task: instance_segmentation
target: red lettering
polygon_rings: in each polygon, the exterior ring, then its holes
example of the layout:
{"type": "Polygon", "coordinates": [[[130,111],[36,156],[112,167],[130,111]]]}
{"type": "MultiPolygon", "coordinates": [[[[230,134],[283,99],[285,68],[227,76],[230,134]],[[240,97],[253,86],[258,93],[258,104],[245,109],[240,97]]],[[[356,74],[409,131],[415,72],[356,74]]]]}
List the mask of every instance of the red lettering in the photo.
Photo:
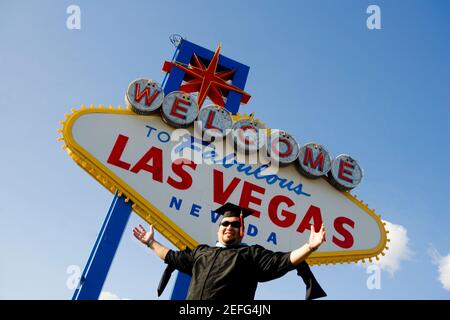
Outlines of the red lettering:
{"type": "Polygon", "coordinates": [[[172,170],[175,174],[181,178],[181,181],[177,181],[172,178],[169,176],[167,180],[168,184],[177,189],[181,190],[185,190],[191,187],[192,183],[192,178],[190,174],[182,167],[186,165],[194,170],[195,170],[197,165],[193,162],[187,159],[178,159],[172,163],[172,170]]]}
{"type": "Polygon", "coordinates": [[[160,90],[155,90],[153,94],[151,96],[150,91],[150,87],[147,86],[142,92],[139,92],[140,88],[140,87],[139,83],[136,83],[135,88],[135,101],[140,102],[144,96],[145,95],[146,102],[145,103],[148,107],[153,102],[160,92],[158,91],[160,90]]]}
{"type": "Polygon", "coordinates": [[[275,139],[272,143],[272,150],[280,157],[285,157],[291,154],[292,150],[292,147],[290,143],[286,139],[282,139],[278,138],[279,139],[275,139]],[[276,147],[276,143],[274,143],[278,141],[278,147],[282,141],[287,147],[287,151],[283,153],[280,152],[280,148],[276,147]]]}
{"type": "Polygon", "coordinates": [[[319,164],[319,169],[317,170],[323,171],[324,156],[323,152],[320,152],[315,161],[313,159],[313,155],[312,151],[308,146],[305,151],[305,153],[303,161],[303,165],[307,165],[307,167],[309,162],[309,168],[315,169],[319,164]]]}
{"type": "Polygon", "coordinates": [[[129,170],[130,166],[130,164],[125,162],[120,159],[127,143],[129,137],[119,134],[117,138],[111,153],[108,158],[107,163],[117,166],[126,170],[129,170]]]}
{"type": "Polygon", "coordinates": [[[353,236],[352,235],[349,231],[344,228],[344,224],[348,224],[353,229],[355,224],[354,221],[346,217],[337,217],[334,222],[334,227],[336,231],[337,232],[344,237],[344,240],[341,240],[333,236],[332,242],[336,244],[338,246],[342,248],[347,249],[353,246],[354,240],[353,236]]]}
{"type": "Polygon", "coordinates": [[[213,125],[213,121],[215,117],[215,112],[212,110],[210,110],[208,116],[207,121],[205,125],[205,128],[210,129],[215,129],[219,130],[218,128],[213,125]]]}
{"type": "Polygon", "coordinates": [[[248,208],[254,211],[253,216],[258,217],[260,216],[260,212],[250,207],[250,203],[255,203],[253,204],[261,205],[262,199],[257,198],[251,195],[253,191],[262,194],[266,193],[264,188],[248,182],[244,182],[240,201],[239,205],[242,207],[248,208]]]}
{"type": "Polygon", "coordinates": [[[191,103],[190,102],[185,100],[178,97],[176,97],[173,104],[171,109],[170,114],[181,119],[186,119],[186,115],[185,115],[188,109],[187,107],[191,105],[191,103]],[[182,103],[188,106],[185,106],[179,105],[182,103]],[[182,113],[178,113],[178,111],[184,112],[182,113]]]}
{"type": "Polygon", "coordinates": [[[255,142],[252,138],[252,140],[250,143],[249,139],[250,141],[249,136],[244,136],[244,132],[249,129],[251,129],[253,132],[254,130],[256,135],[256,130],[253,126],[247,125],[248,126],[243,126],[238,129],[238,133],[240,140],[245,142],[245,144],[254,144],[255,142]]]}
{"type": "Polygon", "coordinates": [[[139,173],[140,170],[144,170],[152,173],[153,179],[159,182],[162,182],[163,173],[162,160],[162,150],[153,146],[134,166],[130,171],[134,173],[139,173]],[[152,159],[152,165],[147,164],[152,159]]]}
{"type": "Polygon", "coordinates": [[[218,170],[214,169],[213,174],[213,196],[214,202],[218,203],[219,204],[225,204],[225,203],[240,182],[241,180],[238,178],[234,177],[226,189],[224,190],[223,172],[222,172],[218,170]]]}
{"type": "Polygon", "coordinates": [[[320,208],[313,205],[311,205],[305,215],[298,228],[297,229],[298,232],[302,233],[306,230],[311,230],[310,224],[314,224],[314,228],[316,232],[319,231],[322,225],[322,221],[321,212],[320,208]],[[311,223],[311,218],[313,221],[313,223],[311,223]]]}
{"type": "Polygon", "coordinates": [[[289,211],[285,210],[281,210],[281,214],[285,219],[280,219],[277,214],[280,203],[285,203],[289,208],[296,204],[288,197],[281,195],[279,195],[272,198],[269,204],[268,213],[269,217],[273,223],[280,227],[284,227],[285,228],[291,226],[295,222],[296,216],[295,214],[289,211]]]}
{"type": "Polygon", "coordinates": [[[351,169],[355,168],[354,167],[351,163],[341,160],[339,166],[339,172],[338,176],[339,178],[349,182],[353,184],[353,180],[350,178],[346,176],[344,176],[344,172],[346,174],[352,175],[352,171],[346,170],[345,167],[347,167],[351,169]]]}

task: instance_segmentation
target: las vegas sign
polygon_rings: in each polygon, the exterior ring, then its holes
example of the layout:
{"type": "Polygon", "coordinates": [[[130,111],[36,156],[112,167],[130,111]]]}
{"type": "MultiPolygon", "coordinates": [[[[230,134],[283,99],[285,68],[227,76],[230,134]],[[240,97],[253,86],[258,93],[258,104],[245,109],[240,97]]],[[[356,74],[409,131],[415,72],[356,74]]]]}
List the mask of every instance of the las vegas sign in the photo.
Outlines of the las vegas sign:
{"type": "Polygon", "coordinates": [[[333,159],[324,146],[316,143],[298,144],[295,138],[285,131],[269,129],[251,115],[232,115],[218,103],[199,106],[199,99],[188,92],[176,91],[165,95],[159,85],[153,80],[141,78],[131,82],[125,93],[127,107],[86,107],[76,110],[63,121],[61,131],[67,152],[78,165],[113,193],[117,192],[133,203],[133,210],[162,234],[178,248],[193,247],[201,243],[212,245],[216,242],[219,217],[213,210],[229,201],[254,210],[254,214],[246,219],[246,233],[243,241],[249,244],[258,244],[275,251],[292,251],[308,240],[312,223],[317,231],[323,222],[327,230],[327,241],[307,259],[310,264],[354,262],[380,256],[386,248],[387,238],[383,222],[377,214],[349,191],[361,182],[363,173],[357,161],[348,155],[339,155],[333,159]]]}

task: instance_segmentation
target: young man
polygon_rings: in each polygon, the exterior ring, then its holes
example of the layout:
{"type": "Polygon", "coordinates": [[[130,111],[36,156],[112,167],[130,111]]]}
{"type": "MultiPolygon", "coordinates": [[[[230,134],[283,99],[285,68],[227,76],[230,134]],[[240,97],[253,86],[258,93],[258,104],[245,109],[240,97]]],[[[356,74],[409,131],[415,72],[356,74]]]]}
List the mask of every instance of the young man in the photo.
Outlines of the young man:
{"type": "Polygon", "coordinates": [[[244,235],[244,226],[243,219],[253,211],[238,206],[231,203],[227,203],[215,211],[223,216],[218,232],[218,241],[215,247],[202,244],[191,250],[173,251],[162,245],[154,239],[154,229],[152,225],[148,233],[141,225],[133,229],[134,236],[157,254],[168,266],[158,289],[160,295],[166,284],[171,272],[176,269],[192,276],[187,299],[192,300],[215,300],[219,301],[230,300],[244,301],[253,300],[258,283],[272,280],[280,277],[292,270],[296,269],[307,286],[307,299],[311,299],[326,296],[325,292],[319,286],[304,260],[325,241],[325,230],[323,225],[317,233],[312,226],[309,242],[290,252],[274,252],[257,245],[249,246],[241,242],[244,235]]]}

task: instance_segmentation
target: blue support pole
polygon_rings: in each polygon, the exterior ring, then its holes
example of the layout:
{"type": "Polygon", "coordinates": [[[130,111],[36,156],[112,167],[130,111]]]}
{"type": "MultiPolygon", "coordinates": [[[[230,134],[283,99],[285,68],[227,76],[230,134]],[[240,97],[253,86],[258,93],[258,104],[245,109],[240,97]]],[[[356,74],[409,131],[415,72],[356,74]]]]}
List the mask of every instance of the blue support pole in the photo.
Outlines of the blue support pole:
{"type": "Polygon", "coordinates": [[[132,209],[132,205],[131,201],[125,203],[125,197],[119,197],[116,193],[91,253],[80,280],[80,284],[74,293],[72,300],[95,300],[99,297],[110,267],[131,213],[132,209]]]}
{"type": "Polygon", "coordinates": [[[187,294],[191,279],[191,276],[181,272],[177,272],[177,276],[171,296],[171,300],[185,300],[187,296],[187,294]]]}

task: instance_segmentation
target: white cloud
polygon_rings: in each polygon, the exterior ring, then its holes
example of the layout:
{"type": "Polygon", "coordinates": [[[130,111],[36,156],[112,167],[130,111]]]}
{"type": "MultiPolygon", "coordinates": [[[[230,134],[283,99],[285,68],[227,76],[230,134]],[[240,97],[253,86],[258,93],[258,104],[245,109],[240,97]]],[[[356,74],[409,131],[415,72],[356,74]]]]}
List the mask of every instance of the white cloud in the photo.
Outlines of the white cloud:
{"type": "Polygon", "coordinates": [[[450,290],[450,253],[446,256],[441,256],[437,250],[432,248],[430,248],[429,253],[432,258],[433,263],[437,265],[438,266],[439,278],[438,278],[442,285],[444,289],[449,290],[450,290]]]}
{"type": "Polygon", "coordinates": [[[410,245],[410,241],[407,234],[407,229],[401,225],[395,224],[388,221],[382,221],[386,223],[385,227],[388,232],[387,236],[390,241],[386,244],[389,249],[384,251],[385,255],[384,256],[380,255],[378,260],[372,258],[373,264],[378,265],[381,269],[388,272],[392,277],[400,268],[401,261],[410,260],[413,254],[413,253],[409,246],[410,245]]]}
{"type": "Polygon", "coordinates": [[[128,300],[130,299],[122,298],[118,298],[120,297],[115,294],[107,291],[102,291],[100,295],[99,300],[128,300]]]}

